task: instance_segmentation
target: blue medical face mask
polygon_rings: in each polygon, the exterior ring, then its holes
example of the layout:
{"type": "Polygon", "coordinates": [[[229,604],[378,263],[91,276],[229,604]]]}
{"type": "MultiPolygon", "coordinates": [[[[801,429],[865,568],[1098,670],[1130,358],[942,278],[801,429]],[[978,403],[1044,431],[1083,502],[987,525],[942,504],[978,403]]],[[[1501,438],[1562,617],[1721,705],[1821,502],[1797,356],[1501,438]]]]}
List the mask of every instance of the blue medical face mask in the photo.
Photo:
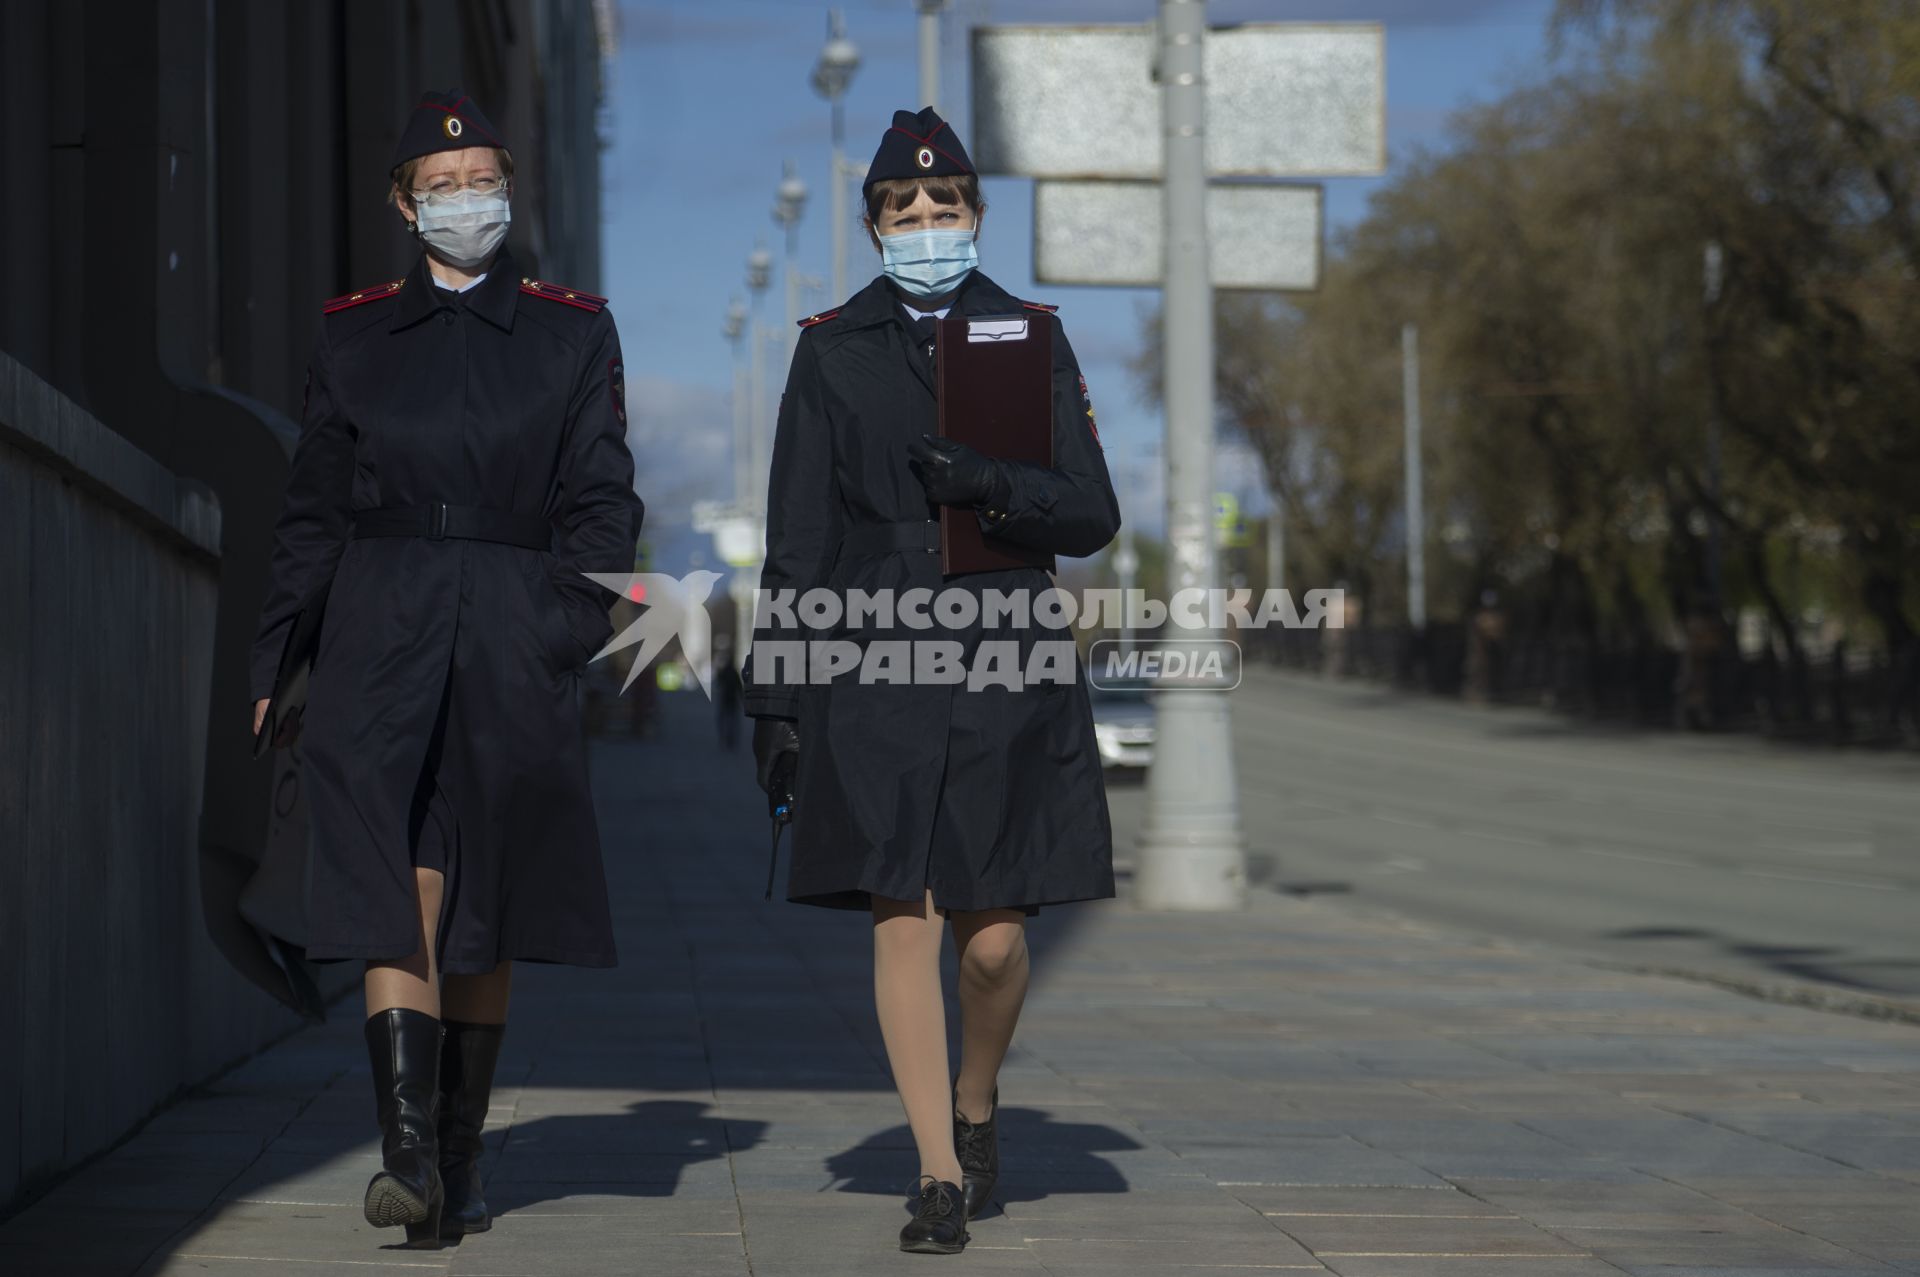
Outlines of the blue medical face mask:
{"type": "Polygon", "coordinates": [[[979,264],[974,230],[945,230],[935,229],[880,236],[884,273],[904,291],[918,298],[937,298],[953,291],[979,264]]]}

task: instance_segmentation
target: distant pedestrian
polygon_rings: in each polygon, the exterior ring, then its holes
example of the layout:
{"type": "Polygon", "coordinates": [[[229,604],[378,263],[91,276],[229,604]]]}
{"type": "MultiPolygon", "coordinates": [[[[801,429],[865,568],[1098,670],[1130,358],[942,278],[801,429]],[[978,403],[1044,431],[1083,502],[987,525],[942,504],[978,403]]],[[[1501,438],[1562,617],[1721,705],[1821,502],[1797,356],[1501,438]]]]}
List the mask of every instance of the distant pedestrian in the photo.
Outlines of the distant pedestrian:
{"type": "Polygon", "coordinates": [[[466,95],[427,93],[408,119],[392,161],[390,199],[423,250],[409,275],[325,303],[251,668],[258,731],[294,613],[331,580],[302,732],[310,821],[307,957],[317,961],[361,960],[383,1167],[366,1188],[364,1214],[376,1226],[405,1225],[409,1245],[424,1246],[491,1226],[477,1168],[515,959],[610,968],[615,949],[581,731],[580,675],[611,632],[607,593],[581,574],[628,572],[642,516],[628,444],[620,342],[602,297],[523,279],[505,246],[514,165],[500,134],[466,95]]]}
{"type": "MultiPolygon", "coordinates": [[[[779,682],[752,664],[778,632],[759,620],[745,690],[761,786],[769,787],[783,755],[795,754],[795,823],[788,900],[871,912],[877,1012],[891,1067],[920,1156],[914,1217],[901,1231],[902,1250],[953,1254],[967,1243],[966,1220],[987,1205],[997,1179],[998,1077],[1029,983],[1024,921],[1043,905],[1113,896],[1111,829],[1085,683],[979,688],[932,682],[779,682]],[[958,952],[962,1040],[958,1078],[950,1077],[939,956],[949,920],[958,952]]],[[[1021,592],[1038,601],[1053,582],[1040,566],[941,577],[937,517],[942,506],[1004,541],[1054,555],[1089,556],[1112,540],[1120,516],[1077,362],[1052,307],[1017,300],[975,268],[983,202],[973,167],[955,133],[931,108],[896,114],[865,179],[866,223],[884,272],[838,309],[805,321],[782,402],[772,460],[763,590],[907,591],[1021,592]],[[1052,332],[1052,466],[989,459],[952,440],[928,441],[938,431],[934,323],[946,316],[1019,316],[1052,332]]],[[[970,626],[937,622],[915,636],[951,641],[971,656],[988,640],[1016,646],[1024,660],[1049,630],[984,618],[970,626]]]]}
{"type": "Polygon", "coordinates": [[[716,634],[712,667],[712,683],[718,736],[721,747],[730,752],[737,748],[741,718],[741,679],[733,658],[731,641],[716,634]]]}

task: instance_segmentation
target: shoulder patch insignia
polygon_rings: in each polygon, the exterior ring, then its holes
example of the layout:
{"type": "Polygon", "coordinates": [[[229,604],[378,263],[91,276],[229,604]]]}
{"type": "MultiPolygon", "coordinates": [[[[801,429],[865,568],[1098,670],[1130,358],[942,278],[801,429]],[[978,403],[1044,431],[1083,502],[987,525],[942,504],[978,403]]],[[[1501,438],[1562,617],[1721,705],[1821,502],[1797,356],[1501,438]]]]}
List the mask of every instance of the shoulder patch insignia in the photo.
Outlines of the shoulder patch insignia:
{"type": "Polygon", "coordinates": [[[328,314],[372,301],[391,296],[401,290],[404,279],[367,287],[354,292],[330,299],[323,303],[323,314],[328,314]]]}
{"type": "Polygon", "coordinates": [[[592,312],[599,312],[606,304],[609,299],[560,285],[523,278],[520,287],[522,293],[569,305],[592,312]]]}
{"type": "Polygon", "coordinates": [[[799,320],[797,325],[803,328],[814,326],[832,319],[840,313],[840,308],[833,308],[799,320]]]}
{"type": "Polygon", "coordinates": [[[620,358],[609,359],[607,366],[610,399],[617,418],[623,426],[627,424],[627,417],[624,394],[624,365],[620,358]]]}
{"type": "Polygon", "coordinates": [[[1053,314],[1060,308],[1056,305],[1032,301],[1023,301],[1021,304],[1028,309],[1053,314]]]}

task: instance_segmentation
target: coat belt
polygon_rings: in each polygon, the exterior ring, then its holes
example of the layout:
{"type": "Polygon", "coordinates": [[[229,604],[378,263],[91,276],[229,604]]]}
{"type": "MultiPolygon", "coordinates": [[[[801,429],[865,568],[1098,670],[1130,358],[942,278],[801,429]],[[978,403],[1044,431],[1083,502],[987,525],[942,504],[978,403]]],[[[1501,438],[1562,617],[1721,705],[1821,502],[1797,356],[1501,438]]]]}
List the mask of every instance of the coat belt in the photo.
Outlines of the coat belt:
{"type": "Polygon", "coordinates": [[[552,527],[546,518],[489,508],[450,505],[441,501],[424,506],[406,507],[383,507],[354,511],[352,537],[414,536],[430,539],[456,538],[490,541],[539,550],[551,549],[552,527]]]}
{"type": "Polygon", "coordinates": [[[939,552],[940,547],[940,526],[937,521],[915,520],[899,522],[857,524],[847,530],[840,539],[836,557],[904,550],[909,551],[939,552]]]}

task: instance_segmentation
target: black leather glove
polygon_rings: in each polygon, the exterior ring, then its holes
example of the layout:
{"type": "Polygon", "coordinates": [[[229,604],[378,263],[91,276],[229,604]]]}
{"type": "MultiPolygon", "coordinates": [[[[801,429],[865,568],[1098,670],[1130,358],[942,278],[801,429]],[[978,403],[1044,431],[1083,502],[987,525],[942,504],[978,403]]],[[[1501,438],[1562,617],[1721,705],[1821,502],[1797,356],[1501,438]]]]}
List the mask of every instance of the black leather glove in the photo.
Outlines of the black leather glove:
{"type": "Polygon", "coordinates": [[[909,445],[910,465],[925,489],[928,500],[939,505],[973,508],[984,507],[1003,509],[1011,493],[1011,484],[1000,462],[984,456],[959,441],[923,434],[918,442],[909,445]]]}
{"type": "Polygon", "coordinates": [[[796,764],[799,739],[796,720],[773,717],[760,717],[755,720],[753,747],[756,763],[756,780],[764,792],[770,792],[783,758],[790,760],[785,765],[788,769],[796,764]]]}

